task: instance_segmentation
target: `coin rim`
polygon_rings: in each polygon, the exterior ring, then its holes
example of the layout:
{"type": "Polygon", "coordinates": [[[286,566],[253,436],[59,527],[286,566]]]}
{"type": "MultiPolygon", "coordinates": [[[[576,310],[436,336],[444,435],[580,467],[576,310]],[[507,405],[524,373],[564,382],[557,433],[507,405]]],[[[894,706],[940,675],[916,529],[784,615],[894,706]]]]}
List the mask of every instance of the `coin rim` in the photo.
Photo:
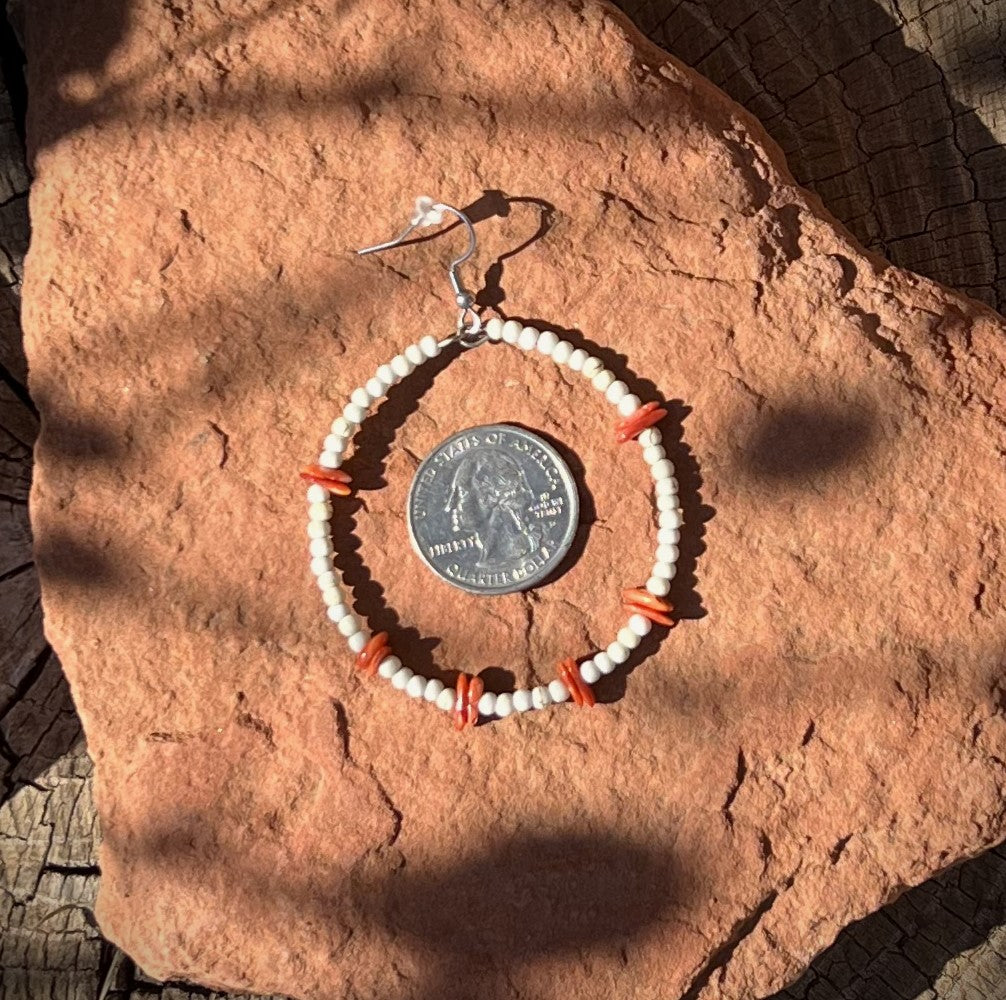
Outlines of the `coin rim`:
{"type": "Polygon", "coordinates": [[[480,596],[498,596],[532,589],[547,580],[559,567],[570,549],[579,525],[580,498],[576,482],[566,462],[553,445],[537,434],[517,425],[506,423],[496,423],[473,426],[450,435],[432,449],[416,469],[407,499],[406,520],[410,541],[415,552],[436,578],[449,586],[480,596]],[[572,517],[557,549],[554,561],[543,576],[529,584],[487,588],[477,588],[454,581],[443,575],[425,555],[414,532],[412,514],[414,497],[422,472],[438,452],[455,440],[473,432],[491,430],[509,431],[530,438],[544,450],[554,462],[572,497],[572,517]]]}

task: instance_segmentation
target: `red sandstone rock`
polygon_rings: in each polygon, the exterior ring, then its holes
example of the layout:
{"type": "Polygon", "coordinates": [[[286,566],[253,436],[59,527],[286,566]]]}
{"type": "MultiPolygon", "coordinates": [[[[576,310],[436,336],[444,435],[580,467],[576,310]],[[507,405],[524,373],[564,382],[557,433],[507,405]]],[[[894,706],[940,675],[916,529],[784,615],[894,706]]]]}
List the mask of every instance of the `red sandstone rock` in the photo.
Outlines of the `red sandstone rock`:
{"type": "MultiPolygon", "coordinates": [[[[757,997],[789,981],[842,927],[909,885],[1003,837],[1003,588],[1004,322],[985,308],[864,254],[793,180],[757,122],[599,3],[264,3],[83,5],[57,0],[29,13],[34,238],[24,291],[32,390],[44,415],[32,505],[49,635],[65,665],[94,756],[103,833],[100,926],[151,974],[302,997],[757,997]],[[459,234],[419,243],[377,261],[351,251],[392,233],[419,192],[469,207],[478,222],[481,303],[593,345],[630,385],[672,401],[667,426],[687,518],[673,600],[687,618],[645,661],[598,686],[603,707],[542,712],[457,735],[443,715],[360,675],[323,613],[307,567],[301,468],[350,390],[400,346],[453,322],[444,270],[459,234]]],[[[365,431],[350,468],[361,499],[342,529],[340,566],[369,619],[418,670],[504,668],[524,683],[610,636],[622,616],[620,590],[646,578],[652,543],[646,470],[631,447],[613,447],[610,409],[580,379],[512,351],[482,348],[396,391],[365,431]],[[429,576],[410,551],[402,511],[416,460],[460,425],[506,419],[549,433],[580,466],[589,531],[573,568],[539,592],[484,600],[449,589],[429,576]]]]}

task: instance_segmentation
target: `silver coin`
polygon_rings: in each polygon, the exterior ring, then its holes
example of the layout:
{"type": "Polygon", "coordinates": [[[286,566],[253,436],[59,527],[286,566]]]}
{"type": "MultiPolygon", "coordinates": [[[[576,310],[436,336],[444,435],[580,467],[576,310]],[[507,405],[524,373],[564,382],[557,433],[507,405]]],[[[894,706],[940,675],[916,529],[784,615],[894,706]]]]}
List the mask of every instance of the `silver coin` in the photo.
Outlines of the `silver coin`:
{"type": "Polygon", "coordinates": [[[526,590],[549,576],[560,563],[573,541],[579,514],[578,490],[567,465],[552,446],[533,433],[504,423],[471,427],[444,440],[419,466],[410,489],[406,516],[414,549],[433,572],[448,583],[472,593],[490,595],[526,590]]]}

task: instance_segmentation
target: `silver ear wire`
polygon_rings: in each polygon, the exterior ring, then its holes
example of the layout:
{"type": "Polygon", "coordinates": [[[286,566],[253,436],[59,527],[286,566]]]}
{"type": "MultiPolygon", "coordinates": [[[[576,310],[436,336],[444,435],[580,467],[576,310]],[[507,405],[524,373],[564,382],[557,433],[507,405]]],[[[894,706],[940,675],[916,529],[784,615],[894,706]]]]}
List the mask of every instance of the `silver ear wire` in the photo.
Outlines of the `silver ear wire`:
{"type": "Polygon", "coordinates": [[[474,296],[462,285],[457,269],[472,256],[476,248],[476,235],[472,222],[464,212],[450,205],[435,202],[427,196],[421,196],[416,199],[414,212],[409,224],[399,235],[390,240],[357,250],[358,255],[377,253],[401,245],[406,238],[417,229],[439,224],[443,219],[444,213],[453,214],[466,228],[469,241],[467,250],[448,265],[449,279],[459,311],[456,337],[463,346],[475,346],[486,338],[481,332],[481,319],[474,310],[474,296]],[[470,322],[466,329],[466,318],[470,322]]]}

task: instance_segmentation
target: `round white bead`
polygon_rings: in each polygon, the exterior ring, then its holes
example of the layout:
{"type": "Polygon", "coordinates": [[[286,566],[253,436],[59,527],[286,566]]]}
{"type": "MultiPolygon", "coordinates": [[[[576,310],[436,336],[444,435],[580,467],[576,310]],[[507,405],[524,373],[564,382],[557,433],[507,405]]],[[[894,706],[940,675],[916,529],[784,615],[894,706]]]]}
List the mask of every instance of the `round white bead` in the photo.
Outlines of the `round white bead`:
{"type": "Polygon", "coordinates": [[[326,521],[330,519],[332,515],[332,507],[330,503],[326,502],[316,502],[309,505],[308,515],[310,520],[321,521],[326,521]]]}
{"type": "Polygon", "coordinates": [[[343,412],[348,421],[354,422],[358,425],[366,418],[366,409],[354,402],[349,402],[344,408],[343,412]]]}
{"type": "Polygon", "coordinates": [[[414,675],[412,670],[408,667],[402,666],[398,670],[391,678],[391,684],[397,690],[404,690],[414,675]]]}
{"type": "Polygon", "coordinates": [[[385,387],[389,387],[395,384],[399,379],[390,364],[383,364],[377,368],[376,377],[383,383],[385,387]]]}
{"type": "Polygon", "coordinates": [[[486,324],[485,328],[488,340],[494,342],[499,342],[502,338],[503,321],[497,317],[492,317],[486,324]]]}
{"type": "Polygon", "coordinates": [[[559,704],[563,703],[569,700],[570,696],[569,690],[561,680],[555,679],[548,684],[549,693],[554,703],[559,704]]]}
{"type": "Polygon", "coordinates": [[[414,698],[419,698],[423,696],[426,687],[427,679],[420,675],[416,674],[409,678],[405,688],[405,691],[408,696],[414,698]]]}
{"type": "Polygon", "coordinates": [[[391,360],[390,365],[392,370],[398,378],[403,378],[410,374],[415,367],[413,363],[406,358],[403,354],[398,354],[391,360]]]}
{"type": "Polygon", "coordinates": [[[607,652],[602,651],[594,655],[593,662],[602,675],[609,675],[615,668],[615,664],[607,652]]]}
{"type": "Polygon", "coordinates": [[[438,696],[436,702],[437,707],[443,711],[450,711],[455,707],[456,701],[456,692],[454,688],[445,687],[438,696]]]}
{"type": "MultiPolygon", "coordinates": [[[[325,537],[311,539],[309,546],[309,552],[312,557],[331,555],[334,551],[334,547],[329,537],[325,537]]],[[[318,524],[324,522],[314,522],[318,524]]]]}
{"type": "Polygon", "coordinates": [[[662,578],[669,581],[675,577],[676,573],[676,566],[671,563],[660,561],[655,562],[651,571],[651,577],[656,578],[662,578]]]}
{"type": "Polygon", "coordinates": [[[674,469],[672,463],[664,457],[651,465],[651,474],[654,479],[665,479],[672,476],[674,469]]]}
{"type": "Polygon", "coordinates": [[[499,718],[505,718],[511,714],[514,710],[513,703],[513,696],[508,693],[499,694],[496,701],[495,712],[499,718]]]}
{"type": "Polygon", "coordinates": [[[365,648],[371,637],[367,630],[362,630],[348,637],[347,643],[351,651],[358,654],[365,648]]]}
{"type": "Polygon", "coordinates": [[[613,373],[606,369],[602,369],[593,376],[591,380],[592,387],[605,394],[610,385],[614,383],[615,377],[613,373]]]}
{"type": "Polygon", "coordinates": [[[648,427],[641,432],[637,439],[640,445],[645,448],[655,445],[660,444],[662,440],[662,434],[660,430],[654,427],[648,427]]]}
{"type": "Polygon", "coordinates": [[[666,578],[655,576],[651,576],[646,583],[646,589],[652,594],[659,597],[666,596],[670,590],[670,580],[666,578]]]}
{"type": "Polygon", "coordinates": [[[581,678],[588,684],[594,684],[600,679],[602,675],[595,663],[593,659],[588,659],[578,666],[581,678]]]}
{"type": "Polygon", "coordinates": [[[643,449],[643,458],[645,462],[651,466],[660,461],[666,458],[666,453],[664,449],[661,445],[652,445],[643,449]]]}
{"type": "Polygon", "coordinates": [[[342,462],[342,454],[326,450],[323,450],[319,457],[318,464],[325,468],[334,469],[339,467],[342,462]]]}
{"type": "Polygon", "coordinates": [[[583,367],[589,356],[585,350],[577,348],[572,353],[567,362],[570,369],[576,372],[582,371],[583,367]]]}
{"type": "Polygon", "coordinates": [[[682,523],[682,517],[680,509],[666,510],[659,513],[658,520],[659,527],[680,528],[682,523]]]}
{"type": "Polygon", "coordinates": [[[657,561],[667,563],[675,563],[679,556],[679,550],[676,544],[664,544],[658,546],[656,550],[655,557],[657,561]]]}
{"type": "Polygon", "coordinates": [[[558,337],[552,330],[543,330],[539,335],[537,339],[536,347],[539,352],[546,356],[551,356],[559,341],[558,337]]]}
{"type": "Polygon", "coordinates": [[[391,655],[384,658],[379,665],[377,673],[380,677],[390,680],[398,671],[402,666],[401,660],[396,655],[391,655]]]}
{"type": "Polygon", "coordinates": [[[552,701],[548,686],[544,685],[539,685],[531,690],[532,706],[536,709],[542,709],[550,705],[552,701]]]}
{"type": "Polygon", "coordinates": [[[333,434],[329,434],[325,439],[323,443],[323,450],[333,452],[339,455],[345,452],[349,439],[340,435],[333,434]]]}
{"type": "Polygon", "coordinates": [[[330,531],[328,521],[309,521],[307,527],[308,537],[312,539],[325,538],[330,537],[330,531]]]}
{"type": "Polygon", "coordinates": [[[442,350],[436,337],[428,334],[422,337],[418,343],[419,348],[426,359],[431,359],[437,357],[442,350]]]}
{"type": "Polygon", "coordinates": [[[358,423],[352,423],[343,416],[335,418],[331,426],[331,433],[337,436],[347,438],[351,438],[358,427],[358,423]]]}
{"type": "Polygon", "coordinates": [[[523,327],[520,323],[514,320],[507,320],[503,325],[501,332],[501,337],[504,342],[511,344],[517,344],[519,338],[523,327]]]}
{"type": "Polygon", "coordinates": [[[607,388],[605,392],[605,397],[608,402],[612,404],[617,404],[628,392],[628,388],[624,382],[620,381],[613,381],[607,388]]]}
{"type": "Polygon", "coordinates": [[[627,627],[634,632],[636,636],[641,638],[649,633],[652,628],[652,621],[644,615],[634,613],[628,620],[627,627]]]}
{"type": "Polygon", "coordinates": [[[539,331],[532,327],[524,327],[521,332],[517,342],[518,348],[525,350],[530,350],[535,347],[538,339],[539,331]]]}
{"type": "Polygon", "coordinates": [[[654,487],[656,495],[674,495],[677,491],[677,484],[673,477],[657,481],[654,487]]]}
{"type": "MultiPolygon", "coordinates": [[[[655,501],[655,505],[658,511],[665,511],[676,510],[680,502],[679,497],[675,494],[670,495],[661,495],[656,497],[655,501]]],[[[660,480],[663,482],[668,480],[660,480]]]]}
{"type": "Polygon", "coordinates": [[[432,678],[427,681],[424,691],[424,699],[428,702],[435,703],[441,693],[444,689],[444,684],[440,679],[432,678]]]}
{"type": "Polygon", "coordinates": [[[414,366],[418,366],[425,362],[426,357],[418,344],[410,344],[405,349],[404,354],[408,361],[414,366]]]}
{"type": "Polygon", "coordinates": [[[322,556],[318,557],[313,557],[310,562],[310,567],[311,571],[315,576],[319,576],[324,573],[332,570],[333,566],[331,558],[327,556],[322,556]]]}
{"type": "Polygon", "coordinates": [[[333,623],[337,624],[346,617],[351,614],[351,610],[345,602],[341,600],[327,607],[326,613],[328,617],[333,623]]]}
{"type": "Polygon", "coordinates": [[[628,650],[635,649],[639,644],[640,638],[629,626],[624,626],[617,634],[617,642],[628,650]]]}
{"type": "Polygon", "coordinates": [[[373,401],[372,397],[365,387],[357,387],[351,392],[350,400],[358,406],[365,410],[373,401]]]}
{"type": "Polygon", "coordinates": [[[322,591],[338,587],[339,582],[335,574],[331,569],[317,576],[317,584],[322,591]]]}
{"type": "Polygon", "coordinates": [[[479,714],[486,717],[491,716],[495,714],[497,698],[496,694],[489,692],[485,692],[480,698],[477,706],[479,714]]]}
{"type": "Polygon", "coordinates": [[[572,345],[566,341],[559,341],[552,351],[551,356],[554,361],[558,364],[566,364],[569,360],[573,352],[572,345]]]}
{"type": "Polygon", "coordinates": [[[611,660],[617,664],[623,663],[628,659],[629,651],[625,646],[616,640],[609,645],[606,651],[611,660]]]}
{"type": "Polygon", "coordinates": [[[617,405],[617,409],[619,414],[624,417],[628,417],[638,409],[641,405],[639,397],[634,394],[628,394],[621,399],[617,405]]]}
{"type": "Polygon", "coordinates": [[[366,382],[365,387],[366,391],[373,401],[380,398],[385,394],[386,386],[377,376],[373,376],[366,382]]]}
{"type": "Polygon", "coordinates": [[[531,692],[526,689],[521,688],[513,691],[513,706],[515,711],[522,713],[531,710],[533,706],[531,692]]]}
{"type": "Polygon", "coordinates": [[[354,615],[350,613],[341,618],[337,623],[337,627],[340,633],[347,638],[361,630],[361,625],[359,619],[354,615]]]}
{"type": "Polygon", "coordinates": [[[604,368],[603,363],[600,359],[594,356],[588,356],[584,362],[581,371],[582,375],[590,381],[604,368]]]}
{"type": "Polygon", "coordinates": [[[658,544],[678,544],[680,537],[680,530],[676,528],[660,528],[657,533],[658,544]]]}
{"type": "Polygon", "coordinates": [[[306,499],[310,503],[323,503],[327,501],[328,497],[328,491],[322,486],[318,484],[312,484],[308,487],[306,499]]]}
{"type": "Polygon", "coordinates": [[[324,604],[328,607],[335,607],[345,603],[344,595],[340,588],[336,587],[330,587],[321,592],[324,604]]]}

